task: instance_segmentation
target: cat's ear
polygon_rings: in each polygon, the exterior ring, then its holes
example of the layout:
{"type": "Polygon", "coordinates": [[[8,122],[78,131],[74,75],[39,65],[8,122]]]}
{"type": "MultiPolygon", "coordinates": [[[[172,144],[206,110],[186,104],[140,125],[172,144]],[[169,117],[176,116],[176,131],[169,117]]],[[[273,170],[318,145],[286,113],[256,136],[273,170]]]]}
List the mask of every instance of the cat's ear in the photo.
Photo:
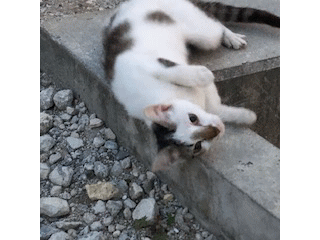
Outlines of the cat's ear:
{"type": "Polygon", "coordinates": [[[157,155],[152,165],[152,171],[154,172],[170,170],[168,169],[173,167],[173,165],[174,165],[181,161],[180,159],[180,155],[181,155],[179,150],[173,146],[170,146],[166,148],[161,150],[157,155]]]}
{"type": "Polygon", "coordinates": [[[174,123],[170,120],[169,113],[172,109],[172,105],[170,104],[155,104],[157,105],[153,105],[147,106],[144,110],[144,112],[145,116],[153,122],[157,123],[165,127],[170,129],[175,128],[175,123],[174,123]]]}

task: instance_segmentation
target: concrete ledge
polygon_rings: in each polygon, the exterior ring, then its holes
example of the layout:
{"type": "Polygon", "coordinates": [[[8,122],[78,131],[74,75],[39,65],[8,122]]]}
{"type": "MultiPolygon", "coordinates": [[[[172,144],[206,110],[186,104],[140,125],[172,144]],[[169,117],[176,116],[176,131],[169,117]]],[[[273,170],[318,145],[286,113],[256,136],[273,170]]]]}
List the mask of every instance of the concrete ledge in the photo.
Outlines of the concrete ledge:
{"type": "MultiPolygon", "coordinates": [[[[186,161],[176,166],[168,172],[160,174],[161,179],[167,183],[181,202],[186,205],[199,221],[211,232],[231,239],[254,240],[280,239],[280,224],[279,149],[275,147],[251,130],[227,126],[226,135],[214,145],[212,149],[207,155],[193,161],[186,161]]],[[[105,79],[101,64],[102,48],[100,32],[106,15],[110,16],[110,11],[101,13],[90,13],[48,22],[41,27],[41,69],[52,75],[59,86],[66,88],[70,88],[83,99],[89,109],[97,113],[116,134],[120,143],[124,145],[149,168],[156,154],[156,141],[154,135],[141,122],[128,117],[122,106],[116,101],[105,79]]],[[[235,52],[222,48],[213,53],[208,53],[201,57],[195,56],[194,60],[206,65],[223,77],[217,79],[221,82],[229,81],[240,76],[244,77],[279,68],[279,41],[271,33],[271,41],[265,39],[257,45],[255,49],[249,47],[245,50],[235,52]],[[240,53],[241,57],[236,57],[235,53],[240,53]]],[[[252,39],[259,36],[257,27],[247,28],[241,32],[247,34],[249,45],[252,39]]],[[[265,27],[261,27],[276,34],[276,30],[265,27]]]]}

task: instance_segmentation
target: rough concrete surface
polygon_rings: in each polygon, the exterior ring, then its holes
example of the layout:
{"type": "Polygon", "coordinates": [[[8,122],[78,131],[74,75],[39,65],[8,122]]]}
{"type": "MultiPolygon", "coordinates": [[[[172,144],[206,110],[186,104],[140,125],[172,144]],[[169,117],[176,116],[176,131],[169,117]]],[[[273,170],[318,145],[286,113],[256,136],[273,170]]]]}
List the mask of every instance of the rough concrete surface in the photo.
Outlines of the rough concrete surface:
{"type": "MultiPolygon", "coordinates": [[[[208,156],[192,161],[186,161],[178,165],[169,172],[161,174],[162,179],[168,183],[178,197],[208,230],[222,233],[232,239],[280,239],[279,229],[280,225],[279,208],[280,191],[279,186],[279,150],[250,130],[228,126],[225,136],[215,144],[208,156]]],[[[156,154],[156,147],[154,135],[141,122],[128,117],[123,108],[114,98],[105,79],[101,64],[102,49],[100,32],[103,22],[110,11],[102,13],[90,13],[44,23],[41,32],[41,68],[55,77],[57,84],[70,88],[84,100],[89,109],[97,113],[117,135],[121,143],[133,152],[149,168],[156,154]]],[[[245,50],[233,51],[222,48],[213,53],[207,54],[200,58],[195,57],[194,62],[200,61],[218,74],[217,80],[222,80],[268,70],[279,67],[279,31],[265,26],[252,25],[245,27],[241,32],[248,36],[248,46],[245,50]]]]}

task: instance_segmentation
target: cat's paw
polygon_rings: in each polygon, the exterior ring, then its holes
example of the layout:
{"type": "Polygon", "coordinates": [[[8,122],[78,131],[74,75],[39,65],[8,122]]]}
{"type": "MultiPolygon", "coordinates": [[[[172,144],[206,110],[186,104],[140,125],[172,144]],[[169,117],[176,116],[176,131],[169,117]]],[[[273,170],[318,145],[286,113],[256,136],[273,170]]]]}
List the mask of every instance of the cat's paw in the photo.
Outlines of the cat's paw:
{"type": "Polygon", "coordinates": [[[229,48],[238,49],[239,49],[247,45],[247,42],[243,39],[247,36],[243,35],[234,33],[228,29],[226,29],[224,33],[223,40],[223,45],[229,48]]]}
{"type": "Polygon", "coordinates": [[[214,76],[212,72],[207,67],[203,66],[195,66],[195,72],[194,80],[193,80],[196,87],[205,87],[214,82],[214,76]]]}

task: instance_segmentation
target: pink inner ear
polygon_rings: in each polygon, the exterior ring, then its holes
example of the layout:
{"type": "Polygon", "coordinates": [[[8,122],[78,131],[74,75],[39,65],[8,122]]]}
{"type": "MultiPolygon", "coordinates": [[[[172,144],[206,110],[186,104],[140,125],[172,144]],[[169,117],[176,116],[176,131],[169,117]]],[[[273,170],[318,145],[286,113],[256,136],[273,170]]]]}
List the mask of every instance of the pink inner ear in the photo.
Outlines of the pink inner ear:
{"type": "Polygon", "coordinates": [[[168,111],[172,106],[173,105],[163,104],[158,104],[156,105],[152,105],[145,108],[144,112],[146,116],[147,117],[152,121],[157,123],[163,126],[168,128],[173,126],[173,125],[172,121],[171,123],[168,117],[168,111]]]}

